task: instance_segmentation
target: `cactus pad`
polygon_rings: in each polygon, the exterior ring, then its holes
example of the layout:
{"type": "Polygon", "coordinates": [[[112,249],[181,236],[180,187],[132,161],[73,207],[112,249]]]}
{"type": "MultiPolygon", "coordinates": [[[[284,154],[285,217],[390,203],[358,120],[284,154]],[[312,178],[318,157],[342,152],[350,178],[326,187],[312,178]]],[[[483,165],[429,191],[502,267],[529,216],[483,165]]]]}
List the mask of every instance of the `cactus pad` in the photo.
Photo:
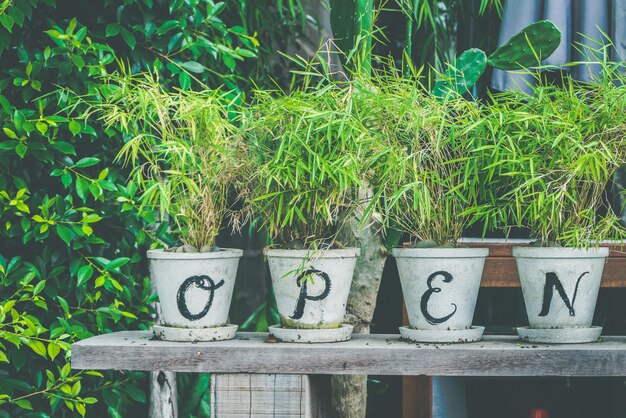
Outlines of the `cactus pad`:
{"type": "Polygon", "coordinates": [[[526,27],[517,34],[510,38],[508,42],[503,45],[491,54],[488,59],[488,63],[494,67],[503,70],[513,70],[526,68],[540,64],[540,61],[550,56],[559,46],[561,39],[561,33],[557,27],[549,20],[541,20],[526,27]]]}
{"type": "Polygon", "coordinates": [[[450,90],[454,91],[459,94],[464,94],[473,86],[484,72],[486,67],[487,59],[485,52],[479,49],[474,48],[465,51],[457,57],[454,66],[450,66],[444,78],[437,81],[433,90],[432,94],[437,97],[444,97],[448,94],[450,90]]]}

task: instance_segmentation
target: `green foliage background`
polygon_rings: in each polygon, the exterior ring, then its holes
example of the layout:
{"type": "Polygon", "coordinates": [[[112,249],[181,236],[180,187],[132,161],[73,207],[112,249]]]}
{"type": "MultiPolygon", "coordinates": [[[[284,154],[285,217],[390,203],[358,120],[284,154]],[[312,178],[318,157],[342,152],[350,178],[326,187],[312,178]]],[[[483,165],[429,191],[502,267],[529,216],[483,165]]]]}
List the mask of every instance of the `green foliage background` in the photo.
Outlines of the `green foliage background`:
{"type": "MultiPolygon", "coordinates": [[[[99,94],[99,77],[117,68],[116,58],[131,63],[133,71],[157,69],[164,83],[187,90],[200,82],[210,87],[224,84],[236,94],[247,92],[253,75],[260,86],[267,81],[269,58],[285,39],[277,35],[297,18],[296,1],[285,1],[279,11],[262,1],[162,0],[2,0],[0,7],[0,191],[0,417],[147,416],[145,373],[106,373],[69,371],[69,349],[71,342],[97,334],[126,329],[146,329],[151,322],[150,291],[143,255],[153,238],[168,241],[163,224],[155,232],[147,229],[157,221],[153,213],[137,211],[135,185],[126,182],[126,174],[112,162],[124,139],[119,133],[72,117],[76,99],[58,86],[83,94],[99,94]],[[263,48],[255,34],[262,33],[263,48]]],[[[180,416],[205,416],[208,407],[195,392],[193,402],[187,402],[180,416]]],[[[202,391],[203,382],[186,377],[182,383],[202,391]]]]}
{"type": "MultiPolygon", "coordinates": [[[[189,89],[204,85],[212,88],[224,84],[233,95],[245,99],[252,87],[274,86],[274,81],[285,84],[288,60],[275,52],[288,50],[308,24],[301,0],[73,0],[0,0],[0,237],[0,417],[131,417],[147,415],[145,373],[101,373],[69,371],[69,349],[71,342],[97,334],[124,329],[146,329],[151,322],[150,291],[143,255],[154,239],[170,242],[164,223],[149,231],[157,220],[153,213],[138,210],[136,185],[127,182],[127,173],[112,163],[125,138],[114,129],[105,130],[102,126],[75,118],[82,106],[68,90],[97,97],[100,90],[99,77],[117,69],[116,58],[130,65],[133,72],[156,68],[164,85],[189,89]]],[[[181,376],[181,393],[190,396],[181,403],[181,417],[206,416],[207,376],[181,376]]],[[[390,46],[405,36],[386,29],[390,46]]],[[[415,63],[431,62],[412,53],[415,63]]],[[[372,1],[358,2],[371,8],[372,1]]]]}

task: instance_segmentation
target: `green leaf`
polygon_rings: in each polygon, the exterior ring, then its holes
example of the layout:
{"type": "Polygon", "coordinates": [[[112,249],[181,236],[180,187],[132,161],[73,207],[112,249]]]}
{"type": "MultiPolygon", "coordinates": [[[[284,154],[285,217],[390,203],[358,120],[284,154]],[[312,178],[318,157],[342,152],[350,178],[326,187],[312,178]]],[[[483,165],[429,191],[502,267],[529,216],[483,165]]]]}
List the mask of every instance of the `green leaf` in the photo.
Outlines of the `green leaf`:
{"type": "Polygon", "coordinates": [[[81,229],[86,236],[91,236],[93,232],[93,228],[86,224],[83,224],[81,228],[81,229]]]}
{"type": "Polygon", "coordinates": [[[56,142],[52,144],[53,147],[64,154],[69,155],[76,155],[76,152],[73,145],[67,142],[56,142]]]}
{"type": "Polygon", "coordinates": [[[17,139],[17,137],[16,133],[12,130],[6,127],[4,127],[3,130],[6,135],[10,138],[13,139],[17,139]]]}
{"type": "Polygon", "coordinates": [[[110,37],[118,35],[120,33],[121,27],[119,24],[115,23],[111,23],[106,25],[106,28],[105,33],[106,37],[110,37]]]}
{"type": "Polygon", "coordinates": [[[10,16],[6,14],[1,14],[0,17],[0,24],[10,33],[11,33],[14,25],[14,19],[10,16]]]}
{"type": "Polygon", "coordinates": [[[94,181],[90,184],[89,189],[90,192],[95,199],[98,199],[102,194],[102,189],[98,183],[94,181]]]}
{"type": "Polygon", "coordinates": [[[46,346],[41,342],[36,340],[32,340],[27,343],[27,344],[35,353],[45,358],[46,356],[46,346]]]}
{"type": "Polygon", "coordinates": [[[63,173],[61,177],[61,181],[64,187],[67,188],[72,182],[72,178],[71,174],[67,171],[63,173]]]}
{"type": "Polygon", "coordinates": [[[74,31],[77,25],[77,20],[76,18],[72,18],[68,24],[68,26],[66,29],[66,34],[72,34],[74,31]]]}
{"type": "Polygon", "coordinates": [[[70,245],[72,239],[72,235],[71,231],[68,227],[61,225],[56,225],[56,232],[59,237],[60,238],[68,245],[70,245]]]}
{"type": "Polygon", "coordinates": [[[126,385],[124,388],[125,391],[129,396],[131,398],[135,401],[139,403],[144,404],[146,401],[146,395],[144,391],[132,385],[126,385]]]}
{"type": "Polygon", "coordinates": [[[109,172],[109,168],[105,168],[100,172],[98,176],[98,180],[102,180],[106,179],[107,176],[109,172]]]}
{"type": "Polygon", "coordinates": [[[69,122],[69,126],[68,126],[71,133],[75,136],[79,133],[81,132],[81,127],[80,123],[79,123],[74,120],[73,120],[69,122]]]}
{"type": "Polygon", "coordinates": [[[92,265],[88,264],[80,268],[77,274],[78,281],[77,282],[77,286],[80,287],[92,277],[94,270],[92,265]]]}
{"type": "Polygon", "coordinates": [[[237,48],[235,51],[237,54],[243,57],[251,58],[255,58],[257,55],[256,53],[250,50],[241,48],[237,48]]]}
{"type": "MultiPolygon", "coordinates": [[[[86,192],[88,191],[89,185],[88,181],[81,177],[76,176],[76,192],[80,198],[84,201],[86,198],[86,192]]],[[[62,177],[62,182],[63,180],[63,175],[62,177]]]]}
{"type": "Polygon", "coordinates": [[[75,55],[75,54],[71,56],[72,60],[76,66],[79,71],[81,71],[84,67],[85,66],[85,62],[83,58],[79,55],[75,55]]]}
{"type": "Polygon", "coordinates": [[[130,261],[130,258],[125,257],[121,257],[111,261],[105,266],[104,270],[106,271],[110,271],[114,269],[116,269],[126,264],[130,261]]]}
{"type": "Polygon", "coordinates": [[[102,218],[102,217],[97,214],[93,213],[83,217],[82,221],[86,223],[93,223],[98,222],[103,219],[102,218]]]}
{"type": "Polygon", "coordinates": [[[231,71],[235,69],[236,63],[234,59],[230,56],[228,55],[223,55],[222,58],[224,63],[231,71]]]}
{"type": "Polygon", "coordinates": [[[4,111],[5,113],[10,114],[11,112],[11,106],[7,98],[1,95],[0,96],[0,105],[4,111]]]}
{"type": "Polygon", "coordinates": [[[43,135],[47,132],[48,128],[48,124],[44,122],[40,121],[39,121],[37,122],[36,123],[36,129],[43,135]]]}
{"type": "Polygon", "coordinates": [[[14,21],[18,26],[22,27],[24,22],[25,16],[21,9],[18,7],[12,7],[9,12],[14,21]]]}
{"type": "Polygon", "coordinates": [[[25,399],[22,399],[20,400],[15,401],[15,404],[21,408],[27,410],[34,410],[30,401],[25,399]]]}
{"type": "Polygon", "coordinates": [[[124,28],[122,28],[121,31],[122,38],[132,51],[133,49],[134,51],[137,42],[135,37],[131,32],[124,28]]]}
{"type": "Polygon", "coordinates": [[[15,110],[13,120],[14,125],[18,132],[21,131],[23,126],[26,119],[21,111],[15,110]]]}
{"type": "Polygon", "coordinates": [[[180,86],[182,90],[188,90],[190,87],[191,83],[191,79],[189,75],[185,72],[181,72],[179,75],[179,80],[180,86]]]}
{"type": "Polygon", "coordinates": [[[117,406],[113,407],[114,406],[109,406],[107,410],[109,417],[114,418],[123,418],[119,411],[118,410],[117,406]]]}
{"type": "Polygon", "coordinates": [[[0,352],[0,362],[3,362],[8,363],[9,361],[5,353],[1,351],[0,352]]]}
{"type": "Polygon", "coordinates": [[[59,346],[58,345],[53,343],[49,343],[47,349],[48,354],[51,360],[54,360],[61,350],[59,346]]]}
{"type": "Polygon", "coordinates": [[[40,293],[44,288],[46,284],[46,280],[42,280],[34,287],[33,291],[33,295],[36,295],[40,293]]]}
{"type": "Polygon", "coordinates": [[[66,316],[70,317],[69,305],[67,301],[62,297],[61,296],[57,296],[57,301],[58,301],[66,316]]]}
{"type": "Polygon", "coordinates": [[[203,73],[205,69],[201,64],[195,61],[188,61],[180,65],[187,70],[194,73],[203,73]]]}
{"type": "Polygon", "coordinates": [[[28,150],[28,148],[24,142],[20,142],[15,148],[15,151],[17,155],[21,158],[24,158],[25,155],[28,150]]]}
{"type": "Polygon", "coordinates": [[[86,157],[81,159],[72,167],[80,168],[89,167],[97,164],[101,161],[99,158],[95,157],[86,157]]]}
{"type": "Polygon", "coordinates": [[[178,21],[174,20],[169,20],[164,23],[157,29],[157,34],[162,35],[179,26],[179,25],[178,21]]]}

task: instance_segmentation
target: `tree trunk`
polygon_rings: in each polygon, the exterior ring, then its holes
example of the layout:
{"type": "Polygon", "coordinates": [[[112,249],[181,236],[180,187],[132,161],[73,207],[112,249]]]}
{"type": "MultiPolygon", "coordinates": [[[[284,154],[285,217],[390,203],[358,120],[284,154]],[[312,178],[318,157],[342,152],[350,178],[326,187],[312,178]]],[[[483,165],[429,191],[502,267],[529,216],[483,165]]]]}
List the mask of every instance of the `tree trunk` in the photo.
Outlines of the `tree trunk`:
{"type": "MultiPolygon", "coordinates": [[[[384,249],[382,237],[380,233],[381,226],[378,221],[374,221],[359,233],[358,220],[362,214],[357,212],[355,218],[346,223],[338,240],[348,246],[359,247],[361,251],[356,267],[347,307],[345,322],[352,324],[355,332],[368,334],[375,307],[378,291],[387,254],[384,249]]],[[[309,24],[301,37],[293,47],[301,57],[315,58],[326,61],[326,66],[335,78],[342,79],[347,77],[343,70],[336,48],[333,42],[330,11],[324,2],[316,0],[304,0],[303,7],[317,24],[309,24]]],[[[331,410],[336,418],[364,418],[366,411],[367,385],[367,376],[358,375],[352,376],[331,376],[331,410]]],[[[370,193],[364,189],[362,195],[366,200],[370,193]]]]}
{"type": "Polygon", "coordinates": [[[330,380],[331,384],[331,405],[333,417],[340,418],[364,418],[366,414],[367,388],[367,375],[332,375],[330,380]]]}
{"type": "MultiPolygon", "coordinates": [[[[359,232],[358,220],[363,213],[357,213],[355,217],[348,222],[340,233],[339,241],[348,246],[360,247],[361,251],[357,261],[346,312],[345,322],[353,324],[355,333],[369,334],[379,288],[387,255],[380,231],[381,227],[375,215],[365,228],[359,232]]],[[[331,377],[331,406],[334,416],[338,418],[365,418],[366,412],[367,388],[367,375],[336,375],[331,377]]]]}

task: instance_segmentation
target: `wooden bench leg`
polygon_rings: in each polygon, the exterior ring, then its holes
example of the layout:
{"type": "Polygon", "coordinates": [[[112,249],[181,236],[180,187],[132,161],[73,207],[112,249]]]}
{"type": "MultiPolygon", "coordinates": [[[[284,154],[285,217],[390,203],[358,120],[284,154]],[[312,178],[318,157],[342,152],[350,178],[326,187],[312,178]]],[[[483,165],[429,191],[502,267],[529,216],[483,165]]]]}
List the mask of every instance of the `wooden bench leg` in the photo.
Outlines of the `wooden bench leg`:
{"type": "Polygon", "coordinates": [[[160,371],[150,372],[150,397],[149,418],[178,418],[176,374],[174,372],[160,371]]]}
{"type": "Polygon", "coordinates": [[[403,418],[432,418],[432,378],[428,376],[404,376],[402,379],[403,403],[403,418]]]}

